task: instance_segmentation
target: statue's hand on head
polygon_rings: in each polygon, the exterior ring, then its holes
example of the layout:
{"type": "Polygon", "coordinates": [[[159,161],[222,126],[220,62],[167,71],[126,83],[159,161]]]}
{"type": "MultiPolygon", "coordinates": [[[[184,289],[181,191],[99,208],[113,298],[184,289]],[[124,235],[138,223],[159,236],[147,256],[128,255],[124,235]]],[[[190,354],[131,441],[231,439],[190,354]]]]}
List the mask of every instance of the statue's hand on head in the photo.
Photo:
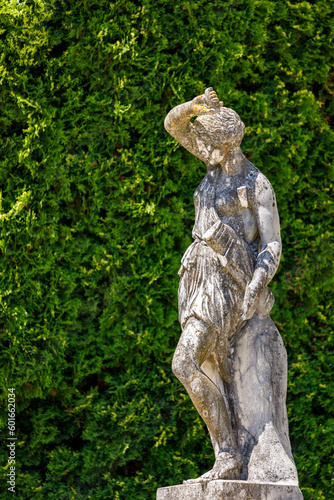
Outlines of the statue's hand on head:
{"type": "Polygon", "coordinates": [[[216,113],[219,112],[220,107],[223,106],[223,102],[219,101],[217,94],[211,86],[205,90],[205,94],[195,97],[192,101],[192,110],[195,115],[198,116],[216,113]]]}

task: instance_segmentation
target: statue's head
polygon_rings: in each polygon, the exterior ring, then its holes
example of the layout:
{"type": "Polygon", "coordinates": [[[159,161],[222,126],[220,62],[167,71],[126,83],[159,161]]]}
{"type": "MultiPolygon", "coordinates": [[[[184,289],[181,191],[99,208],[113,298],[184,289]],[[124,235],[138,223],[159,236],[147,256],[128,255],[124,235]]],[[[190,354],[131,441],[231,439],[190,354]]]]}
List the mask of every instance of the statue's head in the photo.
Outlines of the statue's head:
{"type": "Polygon", "coordinates": [[[238,115],[234,110],[222,106],[219,111],[211,114],[204,115],[197,117],[193,124],[193,129],[199,148],[203,150],[217,151],[213,159],[211,153],[207,163],[211,164],[218,163],[217,159],[219,155],[218,151],[225,152],[230,149],[233,149],[240,146],[245,132],[245,126],[238,115]]]}
{"type": "Polygon", "coordinates": [[[215,113],[197,117],[193,124],[195,133],[199,138],[216,146],[225,146],[229,148],[235,148],[241,144],[245,130],[245,126],[236,112],[228,107],[221,107],[220,110],[215,113]]]}

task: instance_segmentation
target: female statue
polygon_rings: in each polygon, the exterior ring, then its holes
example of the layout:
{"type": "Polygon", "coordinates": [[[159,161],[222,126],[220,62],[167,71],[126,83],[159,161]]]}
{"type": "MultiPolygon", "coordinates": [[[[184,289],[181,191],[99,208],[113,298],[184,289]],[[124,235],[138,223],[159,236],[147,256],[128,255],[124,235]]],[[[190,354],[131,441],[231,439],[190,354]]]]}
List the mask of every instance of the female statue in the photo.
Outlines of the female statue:
{"type": "MultiPolygon", "coordinates": [[[[284,347],[279,336],[279,355],[269,361],[264,349],[270,349],[278,333],[268,315],[275,301],[267,286],[277,270],[281,254],[280,226],[274,191],[269,181],[243,154],[240,145],[246,128],[235,111],[223,106],[213,88],[208,88],[204,94],[171,110],[165,120],[165,128],[178,142],[207,165],[207,173],[194,194],[195,222],[192,234],[194,240],[181,260],[179,292],[179,316],[182,332],[173,360],[172,369],[185,388],[209,430],[216,456],[213,468],[201,477],[187,482],[206,482],[216,479],[249,479],[249,462],[262,434],[267,442],[278,443],[283,465],[279,470],[285,470],[276,480],[292,480],[294,484],[297,478],[289,443],[285,405],[286,383],[286,360],[284,347]],[[250,359],[256,351],[264,354],[263,366],[269,397],[263,391],[260,366],[254,380],[255,399],[262,397],[260,409],[248,409],[247,392],[243,378],[247,377],[240,367],[242,363],[254,363],[244,369],[251,373],[251,367],[257,365],[250,359]],[[234,349],[245,350],[246,342],[254,342],[242,361],[234,353],[234,349]],[[256,416],[256,411],[262,412],[260,417],[256,416]],[[197,117],[192,124],[191,117],[197,117]],[[276,374],[274,382],[273,368],[276,374]]],[[[270,480],[270,473],[264,472],[259,479],[270,480]]]]}

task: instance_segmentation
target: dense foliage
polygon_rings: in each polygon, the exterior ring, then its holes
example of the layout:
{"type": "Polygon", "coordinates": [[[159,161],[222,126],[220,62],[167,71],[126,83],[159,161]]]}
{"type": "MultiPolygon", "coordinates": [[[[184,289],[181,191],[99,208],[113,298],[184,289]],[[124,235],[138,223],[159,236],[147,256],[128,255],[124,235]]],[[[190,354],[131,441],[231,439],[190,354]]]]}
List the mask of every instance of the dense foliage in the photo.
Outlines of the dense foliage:
{"type": "Polygon", "coordinates": [[[202,93],[207,86],[213,86],[227,106],[237,110],[247,127],[242,149],[273,183],[279,205],[284,249],[282,264],[271,286],[277,301],[272,315],[282,334],[289,356],[288,410],[292,445],[304,499],[334,500],[333,469],[334,465],[333,300],[333,186],[334,4],[329,0],[219,0],[188,2],[158,0],[0,0],[0,26],[1,234],[1,303],[1,438],[2,487],[0,498],[7,498],[7,387],[17,388],[17,499],[154,499],[156,487],[177,483],[208,470],[214,461],[208,434],[182,386],[171,373],[170,360],[181,331],[177,319],[178,266],[182,254],[190,242],[194,216],[192,193],[205,173],[205,167],[164,132],[163,119],[170,108],[202,93]]]}

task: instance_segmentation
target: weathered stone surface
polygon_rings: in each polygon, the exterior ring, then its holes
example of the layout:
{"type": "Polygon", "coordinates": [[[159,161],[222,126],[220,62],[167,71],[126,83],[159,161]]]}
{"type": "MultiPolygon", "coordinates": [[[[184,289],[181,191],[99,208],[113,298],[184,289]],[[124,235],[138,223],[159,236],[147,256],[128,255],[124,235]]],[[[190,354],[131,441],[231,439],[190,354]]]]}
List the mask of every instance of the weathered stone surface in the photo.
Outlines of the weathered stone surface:
{"type": "Polygon", "coordinates": [[[242,481],[217,480],[211,482],[206,486],[202,484],[194,484],[173,486],[171,487],[159,488],[157,492],[157,500],[302,500],[303,497],[298,486],[282,484],[266,483],[254,483],[242,481]]]}
{"type": "Polygon", "coordinates": [[[213,468],[199,478],[188,478],[186,484],[168,492],[181,491],[185,498],[209,498],[291,498],[281,491],[299,492],[297,472],[290,446],[286,408],[287,358],[282,339],[270,316],[274,298],[268,287],[278,267],[282,250],[279,219],[274,191],[269,181],[243,154],[240,145],[246,128],[236,112],[224,106],[211,87],[204,94],[171,109],[165,120],[166,130],[182,145],[207,165],[207,173],[194,193],[195,219],[192,235],[194,240],[181,260],[179,293],[179,315],[182,331],[173,359],[172,369],[187,391],[198,412],[206,424],[210,434],[216,458],[213,468]],[[279,483],[276,489],[272,486],[254,486],[254,483],[279,483]],[[249,480],[245,482],[216,482],[223,480],[249,480]],[[234,496],[237,487],[239,496],[234,496]],[[192,124],[191,117],[197,117],[192,124]]]}
{"type": "Polygon", "coordinates": [[[237,436],[238,446],[244,458],[244,462],[241,472],[240,478],[244,480],[248,479],[252,481],[282,482],[298,485],[298,477],[291,451],[288,430],[288,424],[286,412],[287,361],[286,351],[282,339],[275,325],[269,315],[263,316],[255,314],[246,324],[239,333],[230,339],[228,346],[228,361],[227,369],[231,378],[227,385],[221,377],[214,356],[208,357],[201,367],[204,372],[215,384],[225,396],[225,401],[237,436]]]}

